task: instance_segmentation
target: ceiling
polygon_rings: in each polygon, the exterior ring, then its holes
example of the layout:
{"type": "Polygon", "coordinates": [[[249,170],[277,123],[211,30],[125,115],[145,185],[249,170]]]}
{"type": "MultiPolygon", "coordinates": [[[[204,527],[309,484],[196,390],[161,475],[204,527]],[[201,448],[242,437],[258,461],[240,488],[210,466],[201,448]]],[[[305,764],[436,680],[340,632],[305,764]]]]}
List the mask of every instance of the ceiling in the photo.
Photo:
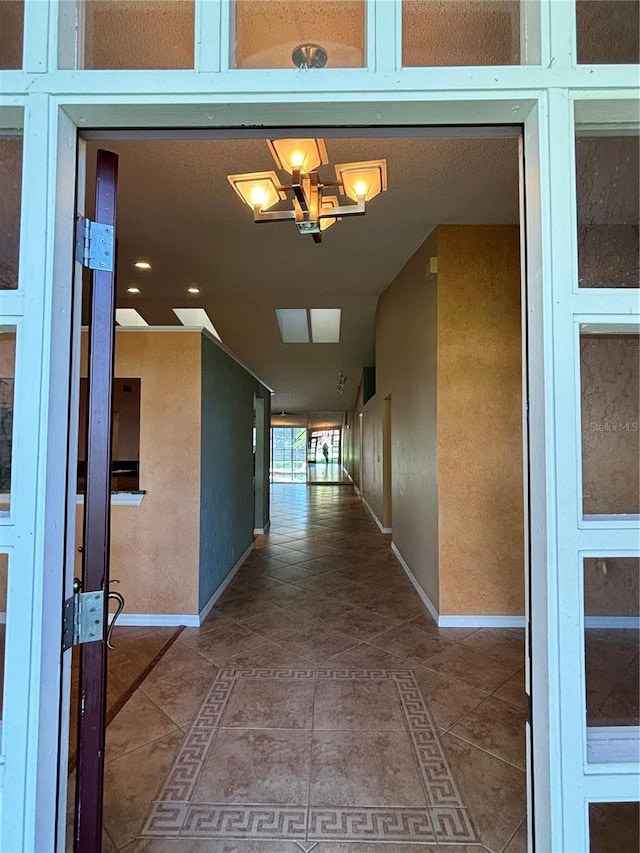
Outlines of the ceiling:
{"type": "MultiPolygon", "coordinates": [[[[374,364],[374,324],[377,299],[429,234],[439,223],[515,223],[518,218],[518,141],[513,138],[368,138],[342,139],[325,136],[330,163],[386,158],[389,190],[368,203],[365,216],[342,219],[325,233],[321,245],[299,233],[292,222],[254,224],[251,210],[241,202],[226,179],[227,174],[270,169],[275,166],[264,139],[103,140],[89,143],[89,164],[99,146],[119,153],[117,307],[135,307],[150,325],[180,325],[172,307],[205,307],[224,343],[273,390],[272,411],[298,414],[321,413],[314,420],[336,421],[353,406],[363,366],[374,364]],[[343,309],[339,344],[282,344],[276,319],[275,308],[327,307],[343,309]],[[150,272],[138,272],[133,263],[143,257],[153,264],[150,272]],[[336,391],[339,372],[348,376],[344,393],[336,391]],[[187,286],[198,284],[199,295],[187,294],[187,286]],[[142,291],[134,297],[126,291],[133,284],[142,291]]],[[[320,169],[326,180],[333,176],[331,164],[320,169]]],[[[86,210],[92,210],[90,192],[86,210]]],[[[88,186],[94,181],[89,168],[88,186]]]]}

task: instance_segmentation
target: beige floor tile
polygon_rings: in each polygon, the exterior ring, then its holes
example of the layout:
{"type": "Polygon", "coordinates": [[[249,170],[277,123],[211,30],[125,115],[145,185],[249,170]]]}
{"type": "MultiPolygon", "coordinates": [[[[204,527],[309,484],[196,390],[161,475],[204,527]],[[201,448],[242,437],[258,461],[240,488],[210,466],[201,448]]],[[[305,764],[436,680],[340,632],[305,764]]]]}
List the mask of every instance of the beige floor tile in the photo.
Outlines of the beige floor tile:
{"type": "Polygon", "coordinates": [[[387,651],[405,659],[420,663],[425,662],[451,647],[452,642],[444,640],[440,637],[422,630],[410,621],[399,626],[392,628],[368,641],[370,645],[387,651]]]}
{"type": "Polygon", "coordinates": [[[311,626],[301,631],[287,637],[286,644],[291,651],[313,663],[317,663],[357,645],[357,640],[332,630],[326,630],[318,626],[311,626]]]}
{"type": "Polygon", "coordinates": [[[224,665],[229,667],[248,668],[276,668],[280,667],[289,668],[313,668],[313,664],[308,660],[296,654],[286,646],[287,639],[282,640],[283,644],[267,641],[263,645],[230,657],[225,660],[224,665]]]}
{"type": "MultiPolygon", "coordinates": [[[[590,853],[631,853],[640,850],[640,824],[637,822],[631,827],[619,822],[617,818],[620,812],[618,808],[619,804],[600,803],[590,805],[589,812],[590,853]]],[[[632,814],[635,804],[623,804],[630,807],[626,814],[632,814]]]]}
{"type": "Polygon", "coordinates": [[[488,849],[497,853],[503,849],[526,814],[526,780],[524,772],[478,748],[463,741],[449,733],[443,736],[442,744],[453,775],[481,841],[488,849]]]}
{"type": "Polygon", "coordinates": [[[355,609],[326,620],[326,626],[362,641],[367,640],[378,635],[399,623],[379,615],[365,610],[355,609]]]}
{"type": "Polygon", "coordinates": [[[415,668],[414,672],[422,693],[438,727],[446,731],[474,708],[487,698],[488,693],[442,675],[434,670],[422,666],[415,668]]]}
{"type": "Polygon", "coordinates": [[[521,710],[528,711],[529,707],[529,698],[525,691],[525,674],[524,667],[517,672],[499,688],[492,694],[497,698],[510,703],[521,710]]]}
{"type": "Polygon", "coordinates": [[[525,747],[525,724],[529,714],[508,703],[491,696],[483,701],[452,728],[451,733],[477,746],[525,771],[526,762],[525,747]]]}
{"type": "Polygon", "coordinates": [[[237,730],[225,729],[219,731],[205,761],[193,795],[193,802],[307,805],[308,800],[309,778],[311,756],[310,731],[266,730],[237,730]]]}
{"type": "Polygon", "coordinates": [[[461,643],[454,645],[435,657],[429,659],[428,667],[450,677],[468,684],[481,690],[492,692],[500,686],[511,677],[522,662],[518,665],[506,665],[485,654],[479,649],[461,643]]]}
{"type": "Polygon", "coordinates": [[[476,632],[465,638],[462,642],[508,666],[521,667],[524,662],[524,629],[484,629],[476,632]]]}
{"type": "Polygon", "coordinates": [[[292,609],[288,609],[286,613],[279,609],[253,618],[242,623],[244,627],[268,639],[277,640],[288,636],[308,626],[309,622],[308,618],[297,613],[292,609]]]}
{"type": "Polygon", "coordinates": [[[424,612],[415,617],[413,617],[411,621],[422,629],[432,634],[436,634],[446,640],[450,640],[458,642],[468,638],[480,629],[474,627],[464,628],[456,628],[452,627],[446,628],[440,628],[428,612],[424,612]]]}
{"type": "Polygon", "coordinates": [[[139,690],[149,698],[169,717],[180,726],[185,726],[190,722],[199,708],[211,685],[217,671],[216,667],[186,645],[178,646],[174,645],[140,686],[139,690]]]}
{"type": "Polygon", "coordinates": [[[311,729],[314,709],[314,680],[304,680],[245,679],[239,678],[236,682],[223,715],[221,723],[221,727],[244,728],[293,729],[311,729]]]}
{"type": "Polygon", "coordinates": [[[388,681],[339,681],[319,679],[316,686],[314,709],[314,730],[343,731],[355,730],[384,731],[406,731],[406,726],[395,683],[388,681]]]}
{"type": "Polygon", "coordinates": [[[272,577],[277,579],[283,582],[295,584],[295,583],[311,576],[305,569],[297,565],[288,564],[281,567],[266,569],[267,573],[272,577]]]}
{"type": "Polygon", "coordinates": [[[305,616],[310,620],[326,619],[349,612],[352,608],[347,604],[330,597],[321,595],[317,593],[307,593],[308,596],[306,600],[282,603],[283,609],[293,609],[297,614],[305,616]]]}
{"type": "Polygon", "coordinates": [[[105,771],[104,826],[115,844],[119,848],[136,837],[140,831],[149,806],[156,795],[174,759],[183,736],[183,732],[172,732],[162,738],[126,754],[108,764],[105,771]]]}
{"type": "MultiPolygon", "coordinates": [[[[313,593],[300,587],[287,583],[282,583],[277,587],[272,589],[264,595],[266,599],[273,602],[280,608],[290,608],[300,602],[308,601],[315,597],[313,593]]],[[[263,615],[269,615],[268,613],[263,615]]]]}
{"type": "Polygon", "coordinates": [[[177,724],[154,704],[145,694],[138,689],[129,699],[106,729],[106,760],[111,761],[130,751],[160,738],[165,735],[177,730],[177,724]],[[145,725],[140,725],[143,720],[145,725]]]}
{"type": "Polygon", "coordinates": [[[193,638],[188,641],[188,645],[208,660],[217,665],[221,665],[229,656],[240,653],[264,644],[266,638],[248,629],[243,625],[230,622],[225,625],[193,638]]]}
{"type": "Polygon", "coordinates": [[[527,823],[526,818],[520,825],[504,849],[503,853],[527,853],[528,848],[527,829],[527,823]]]}
{"type": "Polygon", "coordinates": [[[324,806],[349,804],[365,806],[387,806],[426,807],[426,800],[423,792],[409,735],[404,732],[313,732],[313,754],[310,791],[310,804],[324,806]]]}
{"type": "Polygon", "coordinates": [[[465,845],[445,845],[441,846],[428,844],[396,843],[392,845],[387,843],[377,843],[357,842],[353,843],[343,842],[336,843],[332,842],[322,842],[313,848],[312,853],[484,853],[483,848],[476,845],[471,846],[465,845]]]}
{"type": "MultiPolygon", "coordinates": [[[[135,841],[123,848],[120,853],[301,853],[301,848],[294,843],[280,840],[275,842],[263,841],[218,840],[210,839],[203,840],[185,839],[145,839],[135,841]]],[[[384,853],[393,853],[388,850],[384,853]]]]}
{"type": "Polygon", "coordinates": [[[254,596],[250,595],[245,596],[228,600],[221,601],[215,605],[214,609],[217,613],[228,616],[237,621],[241,622],[270,611],[276,606],[273,600],[265,595],[254,596]]]}
{"type": "Polygon", "coordinates": [[[322,665],[331,668],[370,669],[403,669],[410,668],[405,660],[366,643],[362,643],[354,647],[322,661],[322,665]]]}

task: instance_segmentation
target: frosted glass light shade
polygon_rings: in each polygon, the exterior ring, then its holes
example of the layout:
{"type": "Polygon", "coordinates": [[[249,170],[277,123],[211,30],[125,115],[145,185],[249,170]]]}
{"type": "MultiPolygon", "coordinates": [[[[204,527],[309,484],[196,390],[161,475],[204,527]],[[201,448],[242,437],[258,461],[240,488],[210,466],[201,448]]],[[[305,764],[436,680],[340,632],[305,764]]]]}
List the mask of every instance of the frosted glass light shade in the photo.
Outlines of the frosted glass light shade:
{"type": "Polygon", "coordinates": [[[304,175],[329,162],[324,141],[320,139],[309,138],[307,139],[291,139],[267,140],[267,144],[278,167],[291,174],[295,169],[299,169],[304,175]]]}
{"type": "Polygon", "coordinates": [[[339,164],[335,166],[337,179],[343,184],[344,194],[356,201],[363,199],[369,201],[381,192],[387,190],[387,181],[386,160],[378,160],[374,161],[364,161],[355,163],[339,164]]]}
{"type": "Polygon", "coordinates": [[[227,176],[229,181],[240,198],[252,209],[257,206],[261,210],[266,210],[279,201],[285,199],[286,195],[278,190],[279,182],[277,175],[272,171],[267,172],[258,172],[227,176]]]}

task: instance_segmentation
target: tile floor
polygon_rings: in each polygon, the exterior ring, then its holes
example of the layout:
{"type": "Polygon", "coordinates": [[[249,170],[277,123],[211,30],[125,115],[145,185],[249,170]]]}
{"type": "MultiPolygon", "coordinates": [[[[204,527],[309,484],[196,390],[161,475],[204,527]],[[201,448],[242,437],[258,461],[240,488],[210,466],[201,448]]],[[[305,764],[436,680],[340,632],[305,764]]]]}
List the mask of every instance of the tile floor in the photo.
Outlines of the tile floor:
{"type": "Polygon", "coordinates": [[[526,849],[526,817],[524,725],[528,708],[523,688],[523,633],[518,630],[437,629],[390,550],[390,537],[382,535],[351,489],[340,486],[273,485],[271,533],[256,539],[255,548],[201,628],[184,631],[108,727],[105,809],[105,851],[136,853],[348,853],[472,853],[523,853],[526,849]]]}

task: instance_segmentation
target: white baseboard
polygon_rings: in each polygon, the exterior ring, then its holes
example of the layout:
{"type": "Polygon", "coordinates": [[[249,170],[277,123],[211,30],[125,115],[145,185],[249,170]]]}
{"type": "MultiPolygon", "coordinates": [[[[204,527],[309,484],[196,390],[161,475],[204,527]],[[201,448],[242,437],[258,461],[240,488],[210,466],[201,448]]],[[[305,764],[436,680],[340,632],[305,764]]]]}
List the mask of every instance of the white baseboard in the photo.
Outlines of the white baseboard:
{"type": "Polygon", "coordinates": [[[198,615],[199,622],[196,624],[201,625],[205,620],[217,601],[231,582],[235,575],[254,548],[253,541],[242,555],[226,577],[207,602],[198,615]]]}
{"type": "Polygon", "coordinates": [[[260,528],[254,528],[254,532],[253,530],[254,535],[262,535],[268,532],[268,531],[270,527],[270,520],[264,527],[260,528]]]}
{"type": "Polygon", "coordinates": [[[640,617],[632,616],[621,617],[609,616],[584,616],[584,628],[601,629],[640,629],[640,617]]]}
{"type": "Polygon", "coordinates": [[[367,499],[362,498],[362,501],[365,507],[376,523],[378,527],[382,533],[387,534],[392,533],[392,528],[388,527],[384,527],[371,507],[366,500],[367,499]]]}
{"type": "Polygon", "coordinates": [[[360,490],[357,485],[353,481],[353,488],[355,492],[358,497],[361,497],[361,493],[360,490]]]}
{"type": "Polygon", "coordinates": [[[453,627],[488,628],[520,628],[524,629],[526,625],[526,619],[524,615],[463,615],[440,615],[438,621],[438,626],[445,628],[453,627]]]}
{"type": "Polygon", "coordinates": [[[394,542],[391,542],[391,549],[408,577],[426,608],[436,623],[437,625],[439,616],[437,609],[415,577],[394,542]]]}
{"type": "MultiPolygon", "coordinates": [[[[200,623],[197,614],[167,614],[123,613],[118,618],[117,623],[117,627],[169,627],[173,626],[198,627],[200,623]]],[[[109,623],[111,623],[114,614],[109,614],[109,623]]]]}
{"type": "Polygon", "coordinates": [[[477,628],[524,628],[526,623],[525,616],[477,615],[440,615],[437,609],[415,577],[393,541],[390,547],[410,580],[423,603],[438,626],[442,628],[464,627],[477,628]]]}
{"type": "Polygon", "coordinates": [[[622,726],[620,727],[587,727],[587,759],[589,763],[615,764],[632,762],[636,763],[640,762],[640,726],[622,726]]]}
{"type": "MultiPolygon", "coordinates": [[[[253,542],[246,550],[202,609],[198,614],[163,614],[129,613],[123,612],[118,618],[117,625],[128,627],[158,627],[173,626],[198,627],[202,624],[217,601],[230,583],[241,566],[253,549],[253,542]]],[[[113,614],[109,614],[109,622],[112,622],[113,614]]]]}

